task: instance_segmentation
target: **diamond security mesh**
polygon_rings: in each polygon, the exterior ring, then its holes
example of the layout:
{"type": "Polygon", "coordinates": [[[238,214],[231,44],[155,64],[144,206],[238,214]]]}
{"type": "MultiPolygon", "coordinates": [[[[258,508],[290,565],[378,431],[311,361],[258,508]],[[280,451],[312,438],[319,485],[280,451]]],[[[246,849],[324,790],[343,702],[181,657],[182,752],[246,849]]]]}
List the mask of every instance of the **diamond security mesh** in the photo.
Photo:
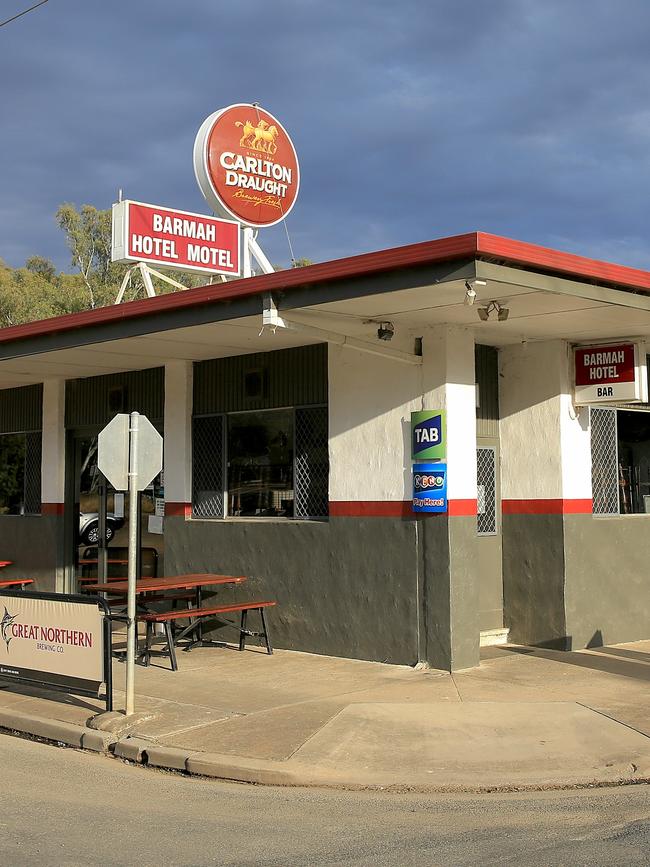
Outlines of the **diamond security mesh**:
{"type": "Polygon", "coordinates": [[[617,430],[616,409],[590,408],[591,445],[593,514],[619,514],[619,509],[617,454],[617,430]]]}
{"type": "Polygon", "coordinates": [[[328,491],[329,469],[328,444],[328,412],[327,405],[307,408],[295,409],[295,440],[294,513],[296,518],[323,518],[328,516],[328,491]]]}
{"type": "Polygon", "coordinates": [[[495,448],[478,448],[477,453],[477,485],[478,489],[477,506],[477,529],[479,535],[494,535],[497,531],[496,486],[496,471],[495,448]]]}
{"type": "Polygon", "coordinates": [[[193,422],[192,447],[192,514],[197,517],[224,517],[223,444],[223,415],[195,418],[193,422]]]}
{"type": "Polygon", "coordinates": [[[41,432],[33,432],[25,434],[25,471],[24,480],[25,502],[25,514],[39,514],[41,510],[41,445],[42,437],[41,432]]]}

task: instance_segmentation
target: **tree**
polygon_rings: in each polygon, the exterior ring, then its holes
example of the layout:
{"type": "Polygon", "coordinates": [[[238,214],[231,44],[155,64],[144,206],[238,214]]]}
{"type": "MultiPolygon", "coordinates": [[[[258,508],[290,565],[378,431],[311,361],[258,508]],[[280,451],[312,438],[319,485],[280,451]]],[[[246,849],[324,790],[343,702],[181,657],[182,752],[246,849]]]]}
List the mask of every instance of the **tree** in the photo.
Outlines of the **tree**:
{"type": "Polygon", "coordinates": [[[56,216],[59,227],[65,232],[67,242],[72,254],[72,263],[80,272],[87,289],[89,298],[89,306],[93,308],[110,302],[105,288],[115,279],[115,271],[111,263],[111,210],[101,211],[90,205],[82,205],[79,211],[73,204],[63,203],[57,211],[56,216]]]}
{"type": "Polygon", "coordinates": [[[48,259],[38,255],[34,255],[27,259],[25,266],[29,271],[39,276],[48,282],[52,283],[56,274],[56,269],[53,263],[48,259]]]}

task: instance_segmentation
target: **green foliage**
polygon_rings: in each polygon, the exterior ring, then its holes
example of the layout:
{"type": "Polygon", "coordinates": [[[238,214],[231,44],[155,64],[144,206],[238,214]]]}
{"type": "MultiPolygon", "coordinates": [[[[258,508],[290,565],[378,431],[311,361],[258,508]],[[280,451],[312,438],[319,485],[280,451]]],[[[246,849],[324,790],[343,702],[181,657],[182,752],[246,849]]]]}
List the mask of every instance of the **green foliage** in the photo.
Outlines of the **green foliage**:
{"type": "Polygon", "coordinates": [[[53,263],[48,259],[41,256],[35,255],[30,257],[26,261],[25,266],[28,270],[49,282],[53,282],[56,275],[56,269],[53,263]]]}
{"type": "MultiPolygon", "coordinates": [[[[101,210],[86,204],[79,208],[72,203],[63,203],[56,211],[56,221],[65,235],[75,273],[57,273],[54,264],[44,257],[37,255],[29,256],[23,268],[12,269],[0,260],[0,328],[112,304],[116,298],[128,266],[111,263],[112,218],[111,209],[101,210]]],[[[190,288],[204,285],[210,281],[206,275],[164,269],[164,273],[185,287],[190,288]]],[[[135,270],[124,300],[132,300],[146,296],[139,271],[135,270]]],[[[154,277],[154,284],[161,295],[180,290],[154,277]]],[[[310,259],[300,258],[291,262],[291,267],[302,267],[312,264],[310,259]]],[[[282,270],[282,266],[274,266],[276,270],[282,270]]]]}

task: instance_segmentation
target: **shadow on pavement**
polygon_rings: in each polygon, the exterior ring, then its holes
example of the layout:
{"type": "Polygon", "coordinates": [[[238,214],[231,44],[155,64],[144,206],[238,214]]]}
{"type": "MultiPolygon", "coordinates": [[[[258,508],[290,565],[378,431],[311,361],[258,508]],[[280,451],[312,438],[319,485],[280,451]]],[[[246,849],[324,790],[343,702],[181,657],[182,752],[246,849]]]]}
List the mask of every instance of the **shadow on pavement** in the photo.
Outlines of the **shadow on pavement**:
{"type": "Polygon", "coordinates": [[[561,664],[590,669],[604,673],[645,681],[650,681],[650,653],[630,650],[613,646],[592,647],[581,651],[560,651],[537,647],[508,645],[501,648],[505,651],[516,654],[520,654],[556,662],[561,664]]]}

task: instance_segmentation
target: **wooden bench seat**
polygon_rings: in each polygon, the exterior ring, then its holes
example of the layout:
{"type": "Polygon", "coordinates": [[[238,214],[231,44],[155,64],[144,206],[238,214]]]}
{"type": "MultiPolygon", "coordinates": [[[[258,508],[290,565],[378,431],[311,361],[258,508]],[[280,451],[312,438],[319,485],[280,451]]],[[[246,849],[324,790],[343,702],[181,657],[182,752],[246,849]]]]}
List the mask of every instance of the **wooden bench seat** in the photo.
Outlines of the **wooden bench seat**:
{"type": "Polygon", "coordinates": [[[0,588],[8,588],[16,586],[20,586],[20,590],[24,590],[26,586],[30,585],[34,583],[34,579],[21,579],[18,578],[14,579],[4,579],[0,580],[0,588]]]}
{"type": "MultiPolygon", "coordinates": [[[[273,653],[265,616],[264,609],[275,606],[276,601],[253,601],[247,602],[226,604],[174,610],[165,612],[138,614],[138,621],[146,623],[146,636],[144,656],[146,665],[149,665],[151,645],[155,637],[154,628],[156,623],[163,624],[165,631],[165,637],[169,652],[172,670],[177,670],[177,663],[175,651],[175,643],[199,628],[202,619],[210,617],[219,617],[220,615],[241,612],[241,620],[240,625],[228,620],[223,621],[225,625],[230,625],[239,630],[239,650],[244,651],[246,636],[263,638],[269,655],[273,653]],[[260,633],[247,629],[247,613],[255,610],[259,611],[262,629],[260,633]],[[191,623],[174,636],[171,625],[181,619],[189,619],[191,623]]],[[[190,643],[188,650],[201,641],[190,643]]]]}

